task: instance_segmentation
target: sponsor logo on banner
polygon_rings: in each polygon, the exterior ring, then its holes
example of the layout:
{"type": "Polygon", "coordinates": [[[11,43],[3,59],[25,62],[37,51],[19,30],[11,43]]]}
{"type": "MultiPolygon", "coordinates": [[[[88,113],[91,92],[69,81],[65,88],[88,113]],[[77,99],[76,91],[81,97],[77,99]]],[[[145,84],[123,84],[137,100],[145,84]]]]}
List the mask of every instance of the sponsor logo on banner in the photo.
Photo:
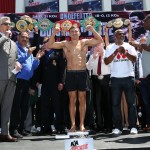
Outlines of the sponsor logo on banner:
{"type": "Polygon", "coordinates": [[[93,144],[93,138],[79,138],[75,139],[71,139],[65,140],[65,150],[93,150],[94,149],[93,144]]]}

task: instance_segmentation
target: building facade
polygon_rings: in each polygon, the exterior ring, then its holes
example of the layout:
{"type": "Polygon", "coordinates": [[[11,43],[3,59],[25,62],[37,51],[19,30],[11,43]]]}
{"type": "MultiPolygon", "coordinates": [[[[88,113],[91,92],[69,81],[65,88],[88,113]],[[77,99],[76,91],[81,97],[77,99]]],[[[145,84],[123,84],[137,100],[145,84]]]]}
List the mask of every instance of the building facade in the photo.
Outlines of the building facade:
{"type": "MultiPolygon", "coordinates": [[[[25,12],[25,8],[24,5],[25,7],[24,0],[16,0],[16,13],[18,13],[23,12],[23,13],[25,12]]],[[[68,0],[59,0],[59,12],[67,12],[68,10],[68,0]]],[[[102,0],[102,11],[112,11],[111,8],[111,0],[102,0]]],[[[143,10],[150,10],[149,0],[143,0],[143,10]]]]}

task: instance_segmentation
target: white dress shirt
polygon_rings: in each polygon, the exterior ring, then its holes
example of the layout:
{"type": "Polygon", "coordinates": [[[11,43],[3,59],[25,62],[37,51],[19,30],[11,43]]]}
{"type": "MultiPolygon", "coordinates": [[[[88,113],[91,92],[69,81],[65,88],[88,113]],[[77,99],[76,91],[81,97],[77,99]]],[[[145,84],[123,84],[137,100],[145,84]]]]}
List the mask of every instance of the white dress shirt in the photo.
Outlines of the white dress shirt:
{"type": "MultiPolygon", "coordinates": [[[[92,70],[92,75],[94,75],[98,76],[97,71],[99,57],[98,56],[95,60],[93,57],[93,54],[92,54],[89,59],[87,63],[86,64],[87,69],[90,71],[92,70]]],[[[101,75],[104,76],[102,75],[106,75],[110,74],[110,66],[105,64],[104,61],[104,59],[105,53],[102,58],[101,67],[101,75]]]]}

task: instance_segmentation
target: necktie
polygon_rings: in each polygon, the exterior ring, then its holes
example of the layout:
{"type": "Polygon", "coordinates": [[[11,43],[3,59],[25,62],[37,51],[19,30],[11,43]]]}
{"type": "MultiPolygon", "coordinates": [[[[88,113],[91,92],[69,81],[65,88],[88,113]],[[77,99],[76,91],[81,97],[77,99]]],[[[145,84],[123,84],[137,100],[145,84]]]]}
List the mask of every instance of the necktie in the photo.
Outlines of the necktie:
{"type": "Polygon", "coordinates": [[[100,75],[101,73],[101,56],[99,56],[97,69],[97,74],[100,75]]]}

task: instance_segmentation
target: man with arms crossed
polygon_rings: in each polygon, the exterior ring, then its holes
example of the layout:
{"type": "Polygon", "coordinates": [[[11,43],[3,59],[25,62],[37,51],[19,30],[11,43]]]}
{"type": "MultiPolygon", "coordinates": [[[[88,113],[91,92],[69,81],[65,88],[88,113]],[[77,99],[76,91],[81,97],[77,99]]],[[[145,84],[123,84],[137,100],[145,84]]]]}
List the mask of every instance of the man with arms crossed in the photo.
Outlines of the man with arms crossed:
{"type": "Polygon", "coordinates": [[[87,31],[91,31],[93,34],[94,38],[90,39],[84,39],[80,40],[79,37],[81,33],[78,27],[71,27],[69,31],[71,39],[70,41],[65,41],[57,42],[56,43],[54,37],[59,31],[58,27],[53,29],[53,33],[48,42],[47,45],[49,49],[53,48],[54,49],[63,49],[67,62],[66,81],[66,88],[68,92],[70,101],[69,107],[71,122],[71,127],[70,132],[75,132],[76,130],[75,118],[76,110],[76,101],[77,97],[79,100],[80,124],[80,131],[85,131],[84,123],[86,108],[86,94],[87,84],[86,60],[86,52],[88,51],[88,47],[90,46],[94,46],[102,42],[103,42],[102,38],[96,30],[90,25],[86,26],[87,31]]]}

